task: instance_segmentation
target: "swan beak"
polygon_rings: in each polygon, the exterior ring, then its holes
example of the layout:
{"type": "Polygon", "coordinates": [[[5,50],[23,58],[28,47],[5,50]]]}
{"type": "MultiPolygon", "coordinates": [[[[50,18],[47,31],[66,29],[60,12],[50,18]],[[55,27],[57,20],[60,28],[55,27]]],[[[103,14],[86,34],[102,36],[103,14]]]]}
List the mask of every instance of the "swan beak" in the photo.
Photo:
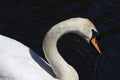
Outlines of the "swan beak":
{"type": "Polygon", "coordinates": [[[92,44],[98,52],[100,55],[101,53],[101,51],[99,47],[97,42],[96,37],[95,37],[91,39],[91,42],[92,44]]]}

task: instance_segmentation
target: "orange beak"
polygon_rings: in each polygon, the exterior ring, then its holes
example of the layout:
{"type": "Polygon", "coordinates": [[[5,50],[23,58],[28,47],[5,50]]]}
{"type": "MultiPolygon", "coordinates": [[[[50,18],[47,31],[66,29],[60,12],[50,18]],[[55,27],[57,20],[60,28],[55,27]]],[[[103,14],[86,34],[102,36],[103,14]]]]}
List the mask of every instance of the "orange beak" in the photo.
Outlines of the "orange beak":
{"type": "Polygon", "coordinates": [[[100,55],[101,53],[101,51],[96,40],[96,37],[94,37],[91,41],[92,44],[98,52],[100,55]]]}

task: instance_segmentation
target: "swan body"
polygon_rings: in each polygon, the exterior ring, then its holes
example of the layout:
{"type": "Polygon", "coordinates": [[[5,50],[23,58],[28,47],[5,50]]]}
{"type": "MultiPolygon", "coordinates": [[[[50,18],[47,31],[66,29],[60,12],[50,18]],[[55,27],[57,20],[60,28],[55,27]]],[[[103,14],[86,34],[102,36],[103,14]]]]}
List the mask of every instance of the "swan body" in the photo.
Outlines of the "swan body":
{"type": "Polygon", "coordinates": [[[49,74],[49,73],[54,74],[51,72],[53,71],[49,69],[50,65],[45,61],[29,48],[21,43],[20,43],[17,41],[13,39],[0,35],[0,80],[58,80],[49,74]],[[35,61],[31,55],[34,55],[36,59],[37,58],[40,61],[42,61],[38,63],[43,64],[41,66],[35,61]],[[46,70],[47,70],[52,71],[50,72],[48,73],[46,70]],[[45,71],[44,68],[46,69],[45,71]],[[41,67],[42,66],[44,67],[41,67]]]}
{"type": "Polygon", "coordinates": [[[89,43],[92,37],[92,32],[91,30],[97,31],[95,27],[92,23],[92,22],[87,19],[81,18],[73,18],[59,23],[52,27],[48,32],[45,37],[43,41],[43,49],[45,56],[48,61],[48,63],[44,60],[28,47],[19,42],[15,40],[2,35],[0,35],[0,80],[79,80],[78,74],[77,74],[76,70],[65,61],[61,56],[57,50],[56,45],[57,42],[60,37],[64,34],[71,32],[75,33],[81,36],[82,37],[89,43]]]}

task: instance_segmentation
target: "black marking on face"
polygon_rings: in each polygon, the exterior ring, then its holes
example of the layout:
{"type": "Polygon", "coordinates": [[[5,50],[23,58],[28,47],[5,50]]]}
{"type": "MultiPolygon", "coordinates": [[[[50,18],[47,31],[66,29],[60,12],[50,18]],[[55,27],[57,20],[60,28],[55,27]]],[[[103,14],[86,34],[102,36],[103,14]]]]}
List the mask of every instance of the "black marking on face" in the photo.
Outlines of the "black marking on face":
{"type": "Polygon", "coordinates": [[[91,39],[92,39],[98,36],[98,33],[94,30],[92,28],[92,35],[91,39]]]}

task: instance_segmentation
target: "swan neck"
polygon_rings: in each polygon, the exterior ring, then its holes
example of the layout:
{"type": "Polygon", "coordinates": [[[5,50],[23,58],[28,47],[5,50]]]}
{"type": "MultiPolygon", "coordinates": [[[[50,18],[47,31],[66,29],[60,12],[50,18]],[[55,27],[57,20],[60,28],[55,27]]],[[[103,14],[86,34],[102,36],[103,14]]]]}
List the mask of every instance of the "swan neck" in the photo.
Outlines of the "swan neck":
{"type": "Polygon", "coordinates": [[[69,28],[65,27],[68,25],[58,25],[60,24],[53,26],[48,33],[47,32],[45,39],[44,37],[43,45],[43,49],[45,56],[47,60],[51,66],[53,70],[57,77],[58,78],[61,80],[78,80],[78,75],[74,68],[67,63],[62,57],[59,53],[57,49],[57,42],[60,37],[66,33],[73,32],[75,32],[74,28],[69,28]]]}

